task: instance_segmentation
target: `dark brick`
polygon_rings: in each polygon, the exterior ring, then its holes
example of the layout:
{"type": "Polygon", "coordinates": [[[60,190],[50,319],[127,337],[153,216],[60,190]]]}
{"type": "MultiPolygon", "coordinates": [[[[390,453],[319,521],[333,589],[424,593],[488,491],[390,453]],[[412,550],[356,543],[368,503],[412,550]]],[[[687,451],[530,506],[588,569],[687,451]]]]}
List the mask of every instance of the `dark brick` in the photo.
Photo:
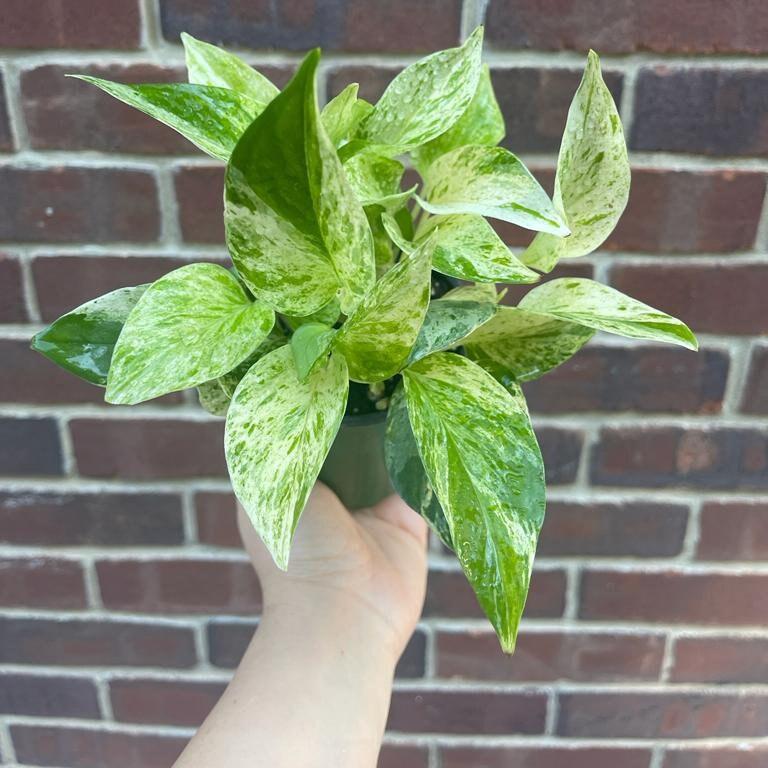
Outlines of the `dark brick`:
{"type": "Polygon", "coordinates": [[[545,464],[547,481],[548,485],[568,484],[575,480],[578,469],[583,441],[583,435],[579,432],[546,427],[536,429],[536,434],[545,464]]]}
{"type": "MultiPolygon", "coordinates": [[[[558,152],[570,104],[581,79],[581,74],[579,70],[523,67],[492,70],[492,80],[499,104],[504,115],[507,133],[503,144],[515,153],[536,152],[558,152]]],[[[623,80],[619,73],[604,70],[603,76],[616,102],[620,104],[623,80]]]]}
{"type": "Polygon", "coordinates": [[[15,475],[30,476],[63,475],[61,450],[57,425],[52,418],[0,418],[0,475],[15,475]]]}
{"type": "Polygon", "coordinates": [[[543,733],[547,706],[546,696],[538,693],[512,693],[465,691],[447,691],[412,689],[393,692],[387,730],[411,733],[432,733],[490,735],[535,734],[543,733]]]}
{"type": "Polygon", "coordinates": [[[428,768],[429,764],[429,754],[426,747],[419,747],[387,744],[382,747],[377,764],[377,768],[428,768]]]}
{"type": "Polygon", "coordinates": [[[31,3],[20,0],[3,0],[3,23],[0,27],[0,48],[64,48],[87,49],[101,48],[120,49],[135,49],[140,47],[141,31],[141,17],[139,0],[125,0],[119,3],[105,3],[100,0],[80,0],[74,3],[63,0],[41,0],[31,3]]]}
{"type": "Polygon", "coordinates": [[[697,546],[697,558],[703,560],[729,560],[763,562],[768,560],[768,503],[708,502],[701,507],[700,534],[697,546]]]}
{"type": "Polygon", "coordinates": [[[745,429],[712,429],[708,430],[658,427],[643,429],[603,429],[591,457],[591,480],[598,485],[649,487],[690,486],[701,488],[765,488],[768,484],[768,432],[745,429]]]}
{"type": "Polygon", "coordinates": [[[0,323],[23,323],[29,320],[23,292],[21,268],[18,260],[4,253],[0,253],[0,323]]]}
{"type": "Polygon", "coordinates": [[[636,87],[631,147],[635,150],[665,151],[733,156],[763,156],[768,154],[768,133],[764,129],[765,116],[768,111],[768,72],[751,69],[717,69],[657,67],[640,71],[636,87]]]}
{"type": "Polygon", "coordinates": [[[160,228],[156,182],[152,175],[144,171],[110,168],[57,166],[43,169],[7,167],[0,167],[0,207],[4,212],[0,225],[0,239],[8,241],[61,243],[85,241],[100,242],[148,242],[158,239],[160,228]]]}
{"type": "Polygon", "coordinates": [[[329,72],[327,89],[329,98],[338,94],[350,83],[354,82],[359,84],[359,96],[372,103],[377,102],[390,82],[401,71],[401,67],[384,67],[372,65],[355,64],[336,67],[329,72]]]}
{"type": "Polygon", "coordinates": [[[186,668],[194,666],[197,660],[192,629],[173,626],[114,621],[0,617],[0,662],[7,664],[21,664],[71,666],[112,666],[186,668]]]}
{"type": "Polygon", "coordinates": [[[10,126],[10,122],[6,104],[7,98],[3,75],[0,71],[0,151],[13,151],[14,147],[14,142],[10,126]]]}
{"type": "Polygon", "coordinates": [[[607,633],[522,631],[519,635],[514,655],[508,656],[501,651],[495,634],[488,632],[439,632],[437,639],[437,674],[442,677],[455,677],[475,680],[521,682],[569,680],[589,682],[654,681],[659,679],[665,645],[663,636],[647,634],[637,635],[607,633]]]}
{"type": "Polygon", "coordinates": [[[167,768],[172,765],[188,742],[188,738],[149,734],[142,734],[63,727],[28,725],[14,725],[10,727],[14,748],[19,761],[38,766],[65,766],[69,768],[102,768],[108,765],[118,765],[122,768],[167,768]]]}
{"type": "Polygon", "coordinates": [[[768,604],[768,577],[760,575],[737,575],[697,573],[687,573],[676,571],[646,572],[591,570],[584,573],[582,578],[580,617],[590,620],[616,620],[634,622],[655,622],[672,624],[735,625],[750,625],[763,626],[768,604]]]}
{"type": "Polygon", "coordinates": [[[253,615],[261,609],[261,597],[256,576],[250,563],[196,559],[179,560],[102,560],[97,563],[97,571],[103,602],[108,609],[115,611],[130,611],[173,614],[226,613],[253,615]]]}
{"type": "Polygon", "coordinates": [[[493,46],[508,48],[526,48],[552,50],[566,49],[585,51],[592,47],[602,53],[627,53],[647,50],[666,53],[759,53],[767,51],[765,14],[761,0],[731,0],[725,3],[714,0],[678,0],[673,4],[660,0],[583,0],[578,3],[562,0],[552,3],[544,14],[537,0],[491,0],[488,10],[486,26],[488,38],[493,46]]]}
{"type": "Polygon", "coordinates": [[[768,346],[757,346],[752,350],[749,367],[749,373],[741,404],[741,412],[751,414],[768,414],[768,346]]]}
{"type": "Polygon", "coordinates": [[[57,610],[73,610],[85,608],[87,604],[82,566],[74,561],[37,557],[25,559],[0,558],[0,605],[14,607],[59,609],[57,610]]]}
{"type": "Polygon", "coordinates": [[[58,676],[45,676],[17,673],[0,675],[0,714],[48,717],[83,718],[100,719],[100,712],[95,687],[92,681],[81,678],[58,676]]]}
{"type": "Polygon", "coordinates": [[[187,421],[164,419],[136,420],[74,419],[70,423],[76,461],[81,474],[90,477],[116,477],[128,479],[178,478],[226,476],[226,466],[223,449],[223,423],[218,421],[187,421]]]}
{"type": "Polygon", "coordinates": [[[613,557],[670,557],[681,553],[688,520],[688,509],[685,505],[639,502],[582,504],[563,502],[549,502],[537,551],[538,556],[613,557]]]}
{"type": "Polygon", "coordinates": [[[235,496],[231,493],[203,491],[195,494],[194,501],[196,512],[198,539],[201,543],[213,546],[241,549],[242,545],[237,525],[235,496]]]}
{"type": "Polygon", "coordinates": [[[670,674],[670,681],[678,682],[728,684],[768,684],[768,639],[754,637],[708,636],[706,637],[682,637],[676,640],[674,648],[674,661],[670,674]]]}
{"type": "Polygon", "coordinates": [[[223,205],[223,195],[224,173],[222,167],[190,166],[178,168],[174,174],[174,182],[179,212],[179,221],[183,238],[187,242],[220,244],[224,242],[223,205]]]}
{"type": "Polygon", "coordinates": [[[181,501],[177,495],[161,493],[86,493],[66,494],[19,491],[15,492],[0,492],[0,542],[23,545],[72,546],[163,546],[183,543],[184,538],[181,501]]]}
{"type": "Polygon", "coordinates": [[[671,691],[660,693],[569,693],[560,695],[560,712],[557,725],[557,734],[565,737],[588,738],[684,739],[724,737],[758,737],[764,734],[768,725],[768,697],[750,695],[692,694],[671,691]]]}
{"type": "Polygon", "coordinates": [[[651,751],[636,748],[580,747],[558,747],[538,745],[534,747],[492,747],[482,748],[441,746],[440,751],[442,768],[519,768],[610,768],[649,768],[651,751]]]}
{"type": "Polygon", "coordinates": [[[703,747],[698,749],[689,747],[677,749],[667,749],[660,768],[763,768],[768,760],[768,748],[758,744],[742,743],[735,747],[703,747]]]}

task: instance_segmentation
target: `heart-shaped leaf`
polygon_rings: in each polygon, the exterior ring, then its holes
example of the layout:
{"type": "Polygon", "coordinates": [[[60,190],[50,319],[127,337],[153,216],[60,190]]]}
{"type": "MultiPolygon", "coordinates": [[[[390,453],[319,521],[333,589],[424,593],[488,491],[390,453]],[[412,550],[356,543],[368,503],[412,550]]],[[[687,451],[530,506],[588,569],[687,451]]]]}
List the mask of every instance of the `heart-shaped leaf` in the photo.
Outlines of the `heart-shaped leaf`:
{"type": "Polygon", "coordinates": [[[315,366],[324,356],[328,354],[336,331],[328,326],[321,323],[308,323],[300,325],[291,338],[291,347],[298,376],[301,381],[305,381],[308,376],[315,366]]]}
{"type": "Polygon", "coordinates": [[[538,535],[543,522],[545,505],[544,467],[522,394],[517,388],[511,393],[466,357],[448,353],[436,353],[417,362],[403,372],[409,420],[431,485],[444,511],[458,559],[482,607],[494,627],[505,651],[512,652],[529,585],[538,535]]]}
{"type": "Polygon", "coordinates": [[[358,83],[352,83],[345,88],[336,96],[328,102],[321,112],[321,118],[325,129],[332,143],[337,147],[346,142],[353,136],[361,120],[373,111],[373,106],[366,101],[357,97],[358,89],[358,83]]]}
{"type": "Polygon", "coordinates": [[[414,193],[416,186],[408,190],[402,190],[400,184],[404,169],[403,165],[397,160],[379,155],[371,151],[365,151],[355,155],[344,163],[344,170],[351,187],[359,200],[364,206],[377,205],[390,212],[400,209],[414,193]]]}
{"type": "Polygon", "coordinates": [[[217,265],[200,263],[184,266],[159,279],[146,290],[128,317],[115,347],[107,383],[106,401],[118,404],[134,404],[174,391],[195,386],[225,374],[246,358],[268,335],[274,324],[274,314],[271,309],[249,300],[235,277],[227,270],[217,265]]]}
{"type": "Polygon", "coordinates": [[[85,380],[101,386],[106,386],[108,373],[115,345],[125,322],[134,307],[149,285],[142,285],[135,287],[121,288],[86,303],[64,315],[32,338],[31,348],[43,354],[58,365],[85,380]]]}
{"type": "Polygon", "coordinates": [[[229,399],[231,399],[237,387],[244,376],[256,362],[269,353],[287,344],[288,338],[280,326],[276,323],[272,330],[250,355],[233,369],[218,378],[219,384],[229,399]]]}
{"type": "Polygon", "coordinates": [[[242,379],[233,397],[227,417],[225,435],[225,452],[234,491],[279,568],[287,569],[291,541],[301,513],[343,418],[348,391],[347,369],[343,357],[334,355],[313,370],[305,382],[299,380],[290,347],[285,346],[261,358],[242,379]]]}
{"type": "Polygon", "coordinates": [[[212,415],[217,416],[226,416],[230,402],[230,398],[223,390],[218,379],[215,379],[198,385],[197,389],[199,402],[202,408],[212,415]]]}

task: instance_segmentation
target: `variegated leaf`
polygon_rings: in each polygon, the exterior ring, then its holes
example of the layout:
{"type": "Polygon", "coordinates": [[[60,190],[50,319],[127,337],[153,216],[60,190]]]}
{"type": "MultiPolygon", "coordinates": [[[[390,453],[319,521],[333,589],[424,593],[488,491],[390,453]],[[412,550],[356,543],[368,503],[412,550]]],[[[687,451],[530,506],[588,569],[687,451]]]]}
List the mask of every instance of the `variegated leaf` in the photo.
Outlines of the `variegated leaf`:
{"type": "Polygon", "coordinates": [[[522,257],[524,262],[542,271],[549,272],[560,258],[582,256],[592,252],[602,244],[615,227],[627,203],[630,186],[630,168],[625,141],[619,114],[610,92],[602,79],[598,55],[591,50],[583,78],[571,104],[559,154],[555,185],[554,203],[572,231],[567,238],[543,234],[537,236],[522,257]]]}
{"type": "Polygon", "coordinates": [[[413,156],[417,168],[424,169],[437,157],[460,146],[473,145],[495,146],[504,138],[505,128],[503,116],[495,97],[488,66],[483,64],[476,91],[469,105],[457,122],[445,132],[423,146],[414,151],[413,156]]]}
{"type": "Polygon", "coordinates": [[[402,369],[415,342],[429,304],[433,240],[427,240],[412,254],[405,256],[381,278],[342,327],[336,337],[335,346],[347,360],[351,379],[362,382],[377,382],[389,378],[402,369]]]}
{"type": "Polygon", "coordinates": [[[327,304],[312,314],[300,317],[296,316],[284,316],[285,320],[291,329],[295,330],[305,323],[320,323],[331,326],[337,322],[341,313],[340,306],[338,300],[334,298],[327,304]]]}
{"type": "Polygon", "coordinates": [[[549,281],[531,290],[519,303],[519,308],[546,314],[591,328],[633,338],[667,342],[695,350],[698,346],[695,336],[682,321],[628,296],[612,288],[585,278],[562,278],[549,281]]]}
{"type": "Polygon", "coordinates": [[[463,356],[439,352],[417,362],[403,372],[409,420],[428,476],[446,517],[458,559],[482,607],[494,627],[505,651],[512,652],[529,585],[538,535],[543,522],[545,503],[544,467],[522,394],[516,387],[510,393],[481,368],[463,356]]]}
{"type": "Polygon", "coordinates": [[[365,151],[355,155],[344,164],[344,171],[349,182],[358,199],[364,206],[377,205],[390,212],[394,212],[405,205],[417,187],[415,186],[408,190],[401,190],[400,183],[405,169],[400,162],[391,158],[381,156],[369,151],[365,151]]]}
{"type": "Polygon", "coordinates": [[[279,93],[279,89],[267,78],[238,57],[214,45],[198,40],[186,33],[182,33],[181,37],[184,48],[189,82],[195,84],[227,88],[245,96],[264,107],[279,93]]]}
{"type": "Polygon", "coordinates": [[[301,381],[305,381],[308,376],[314,368],[329,352],[336,331],[328,326],[321,323],[305,323],[298,328],[291,338],[291,347],[298,376],[301,381]]]}
{"type": "Polygon", "coordinates": [[[594,334],[594,330],[575,323],[515,307],[502,306],[489,322],[478,328],[464,341],[464,348],[467,356],[479,364],[505,386],[515,381],[523,382],[537,378],[567,360],[586,344],[594,334]]]}
{"type": "Polygon", "coordinates": [[[504,220],[525,228],[566,236],[569,230],[544,190],[519,159],[507,150],[499,147],[467,146],[458,148],[439,157],[425,171],[425,187],[420,204],[427,212],[435,214],[476,214],[504,220]]]}
{"type": "Polygon", "coordinates": [[[174,391],[195,386],[225,374],[246,358],[264,340],[274,324],[274,313],[265,306],[250,301],[231,272],[217,265],[200,263],[180,267],[149,286],[129,315],[115,347],[107,382],[106,401],[118,404],[134,404],[174,391]]]}
{"type": "Polygon", "coordinates": [[[343,357],[334,355],[312,372],[304,383],[299,380],[290,347],[284,346],[263,357],[248,371],[235,392],[227,417],[225,435],[225,452],[234,491],[277,565],[284,570],[288,567],[290,544],[301,513],[343,418],[348,390],[347,370],[343,357]]]}
{"type": "Polygon", "coordinates": [[[230,398],[224,391],[220,384],[218,378],[210,381],[202,383],[197,387],[199,403],[210,414],[216,416],[225,416],[228,410],[230,398]]]}
{"type": "Polygon", "coordinates": [[[118,289],[86,303],[64,315],[32,338],[31,347],[61,367],[87,381],[102,386],[106,386],[108,373],[115,345],[128,316],[149,285],[118,289]]]}
{"type": "Polygon", "coordinates": [[[472,285],[463,285],[452,289],[441,297],[444,300],[490,302],[498,304],[504,294],[497,293],[494,283],[476,283],[472,285]]]}
{"type": "Polygon", "coordinates": [[[289,340],[279,324],[275,325],[268,335],[249,356],[233,369],[218,378],[218,382],[228,398],[232,398],[237,387],[244,376],[256,362],[269,353],[287,344],[289,340]]]}
{"type": "Polygon", "coordinates": [[[481,70],[482,27],[478,27],[461,47],[435,53],[409,66],[393,79],[366,120],[361,125],[357,135],[364,141],[373,144],[387,145],[405,151],[419,146],[435,138],[456,122],[466,110],[476,90],[481,70]]]}
{"type": "Polygon", "coordinates": [[[238,140],[255,117],[260,113],[264,106],[228,89],[186,84],[160,84],[126,85],[88,76],[77,76],[77,78],[95,85],[114,97],[171,127],[212,157],[227,161],[238,140]]]}
{"type": "Polygon", "coordinates": [[[358,83],[352,83],[345,88],[336,96],[328,102],[321,112],[321,118],[326,131],[332,143],[337,147],[350,139],[354,134],[360,121],[373,110],[373,106],[366,101],[357,97],[358,89],[358,83]]]}

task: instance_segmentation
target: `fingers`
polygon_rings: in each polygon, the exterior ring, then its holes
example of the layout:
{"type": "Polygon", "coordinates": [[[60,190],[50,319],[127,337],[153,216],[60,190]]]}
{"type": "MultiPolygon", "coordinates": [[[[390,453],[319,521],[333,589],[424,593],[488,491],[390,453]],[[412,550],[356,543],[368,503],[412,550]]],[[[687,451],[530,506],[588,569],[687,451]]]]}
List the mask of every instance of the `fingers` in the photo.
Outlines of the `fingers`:
{"type": "Polygon", "coordinates": [[[426,547],[428,536],[428,526],[422,517],[408,506],[399,496],[392,494],[381,501],[371,509],[371,513],[376,517],[389,523],[412,535],[420,544],[426,547]]]}

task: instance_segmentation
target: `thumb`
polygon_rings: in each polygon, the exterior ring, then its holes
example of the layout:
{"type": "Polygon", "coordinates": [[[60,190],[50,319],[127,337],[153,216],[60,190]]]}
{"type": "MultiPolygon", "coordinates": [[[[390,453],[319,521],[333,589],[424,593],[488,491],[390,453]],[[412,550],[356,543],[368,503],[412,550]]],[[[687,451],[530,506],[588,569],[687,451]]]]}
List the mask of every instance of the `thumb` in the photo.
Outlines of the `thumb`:
{"type": "Polygon", "coordinates": [[[426,547],[428,536],[428,528],[424,519],[404,502],[399,496],[392,494],[379,502],[369,510],[371,515],[400,529],[413,536],[422,546],[426,547]]]}

